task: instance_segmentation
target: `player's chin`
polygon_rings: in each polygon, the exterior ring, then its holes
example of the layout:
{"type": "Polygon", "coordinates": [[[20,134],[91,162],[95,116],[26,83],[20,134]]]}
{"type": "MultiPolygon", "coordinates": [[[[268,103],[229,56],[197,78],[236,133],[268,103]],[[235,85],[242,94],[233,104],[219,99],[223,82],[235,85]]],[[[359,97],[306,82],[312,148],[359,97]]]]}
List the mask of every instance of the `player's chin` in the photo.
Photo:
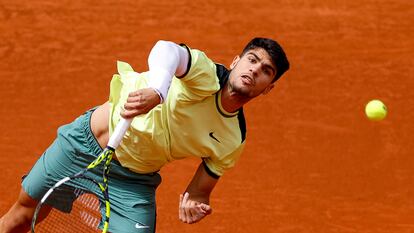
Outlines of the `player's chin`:
{"type": "Polygon", "coordinates": [[[248,90],[244,90],[244,91],[239,92],[239,95],[245,99],[251,99],[257,96],[258,95],[254,95],[252,91],[248,90]]]}
{"type": "Polygon", "coordinates": [[[242,97],[249,98],[251,98],[251,88],[249,86],[243,85],[242,85],[235,87],[233,90],[236,94],[242,97]]]}

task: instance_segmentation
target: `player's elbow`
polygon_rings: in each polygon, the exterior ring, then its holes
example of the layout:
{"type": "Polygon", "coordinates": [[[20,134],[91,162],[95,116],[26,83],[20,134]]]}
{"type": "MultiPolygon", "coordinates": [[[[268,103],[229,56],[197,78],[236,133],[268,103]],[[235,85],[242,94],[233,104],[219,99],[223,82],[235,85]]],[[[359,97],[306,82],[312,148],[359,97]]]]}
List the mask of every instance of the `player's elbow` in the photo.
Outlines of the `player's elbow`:
{"type": "Polygon", "coordinates": [[[160,40],[158,41],[157,41],[152,50],[155,51],[159,51],[165,54],[178,54],[178,45],[175,43],[170,41],[160,40]]]}

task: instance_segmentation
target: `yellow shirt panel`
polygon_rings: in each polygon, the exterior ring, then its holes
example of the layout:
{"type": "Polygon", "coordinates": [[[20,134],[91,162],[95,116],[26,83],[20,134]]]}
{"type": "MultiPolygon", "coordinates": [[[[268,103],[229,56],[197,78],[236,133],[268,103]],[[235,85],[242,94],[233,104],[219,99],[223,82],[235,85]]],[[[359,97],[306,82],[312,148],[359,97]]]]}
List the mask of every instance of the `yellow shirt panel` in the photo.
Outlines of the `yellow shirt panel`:
{"type": "MultiPolygon", "coordinates": [[[[158,171],[164,164],[168,162],[169,146],[166,138],[166,134],[163,129],[163,122],[161,116],[161,105],[158,105],[147,114],[141,115],[134,118],[121,143],[116,150],[116,154],[119,161],[123,166],[128,168],[133,171],[140,173],[148,173],[158,171]]],[[[117,71],[121,74],[114,75],[111,82],[111,87],[109,103],[110,103],[110,112],[109,129],[111,135],[120,119],[120,112],[128,97],[129,93],[139,89],[147,87],[148,81],[147,73],[123,72],[117,71]]]]}
{"type": "MultiPolygon", "coordinates": [[[[147,173],[157,171],[167,162],[192,156],[203,158],[210,170],[220,177],[226,169],[233,167],[242,152],[243,146],[239,120],[236,113],[227,113],[220,107],[220,87],[219,80],[216,74],[216,65],[202,52],[198,50],[191,50],[191,67],[186,76],[180,79],[173,78],[166,102],[158,106],[147,114],[135,117],[120,146],[116,151],[117,157],[122,165],[138,173],[147,173]]],[[[147,87],[148,76],[144,73],[138,74],[126,63],[118,66],[118,74],[113,77],[111,84],[110,102],[111,106],[110,121],[110,132],[111,134],[120,118],[121,108],[125,103],[129,93],[138,89],[147,87]]]]}

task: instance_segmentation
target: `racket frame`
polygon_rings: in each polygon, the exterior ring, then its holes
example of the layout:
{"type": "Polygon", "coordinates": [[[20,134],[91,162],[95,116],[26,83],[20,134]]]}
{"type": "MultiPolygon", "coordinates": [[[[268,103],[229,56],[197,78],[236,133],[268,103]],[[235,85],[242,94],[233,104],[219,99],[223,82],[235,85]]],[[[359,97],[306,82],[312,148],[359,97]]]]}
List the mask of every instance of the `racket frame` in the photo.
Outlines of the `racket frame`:
{"type": "Polygon", "coordinates": [[[77,173],[71,176],[66,177],[62,179],[57,182],[44,194],[39,202],[36,207],[35,211],[33,215],[31,226],[31,232],[34,233],[35,231],[35,226],[37,223],[37,219],[41,208],[53,191],[62,185],[71,180],[82,178],[90,180],[98,186],[103,195],[104,202],[105,206],[105,216],[103,216],[103,226],[102,233],[106,233],[109,227],[110,208],[110,204],[108,186],[108,176],[110,168],[110,164],[112,160],[112,157],[115,152],[115,150],[121,142],[123,137],[128,129],[133,119],[127,119],[121,118],[114,131],[109,139],[106,147],[99,155],[95,160],[91,162],[88,166],[77,173]],[[104,161],[102,176],[103,180],[103,184],[92,179],[86,176],[86,174],[89,170],[94,168],[103,162],[104,161]]]}

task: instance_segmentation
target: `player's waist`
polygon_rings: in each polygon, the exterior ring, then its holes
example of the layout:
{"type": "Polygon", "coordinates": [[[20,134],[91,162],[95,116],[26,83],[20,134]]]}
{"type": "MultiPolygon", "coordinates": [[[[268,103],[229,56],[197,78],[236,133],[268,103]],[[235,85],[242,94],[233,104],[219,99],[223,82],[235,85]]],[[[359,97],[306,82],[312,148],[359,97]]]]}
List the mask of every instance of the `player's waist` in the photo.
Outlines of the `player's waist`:
{"type": "Polygon", "coordinates": [[[165,164],[169,162],[169,161],[163,154],[159,153],[152,153],[148,151],[139,151],[142,153],[133,153],[137,151],[128,150],[128,147],[118,147],[117,151],[115,152],[114,159],[118,162],[124,167],[136,173],[143,174],[150,174],[158,172],[165,164]]]}

